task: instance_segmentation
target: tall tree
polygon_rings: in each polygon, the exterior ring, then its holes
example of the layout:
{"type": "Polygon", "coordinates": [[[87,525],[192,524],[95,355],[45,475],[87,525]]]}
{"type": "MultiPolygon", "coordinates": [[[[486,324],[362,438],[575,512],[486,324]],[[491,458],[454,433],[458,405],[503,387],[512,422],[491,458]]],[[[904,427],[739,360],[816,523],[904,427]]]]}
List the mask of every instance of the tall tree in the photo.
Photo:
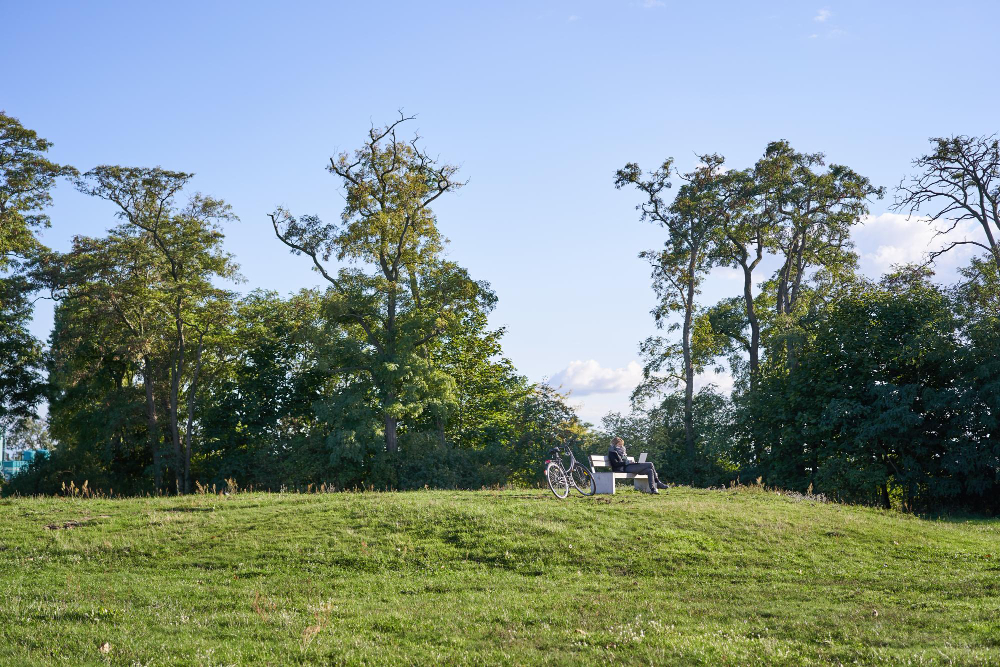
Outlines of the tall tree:
{"type": "Polygon", "coordinates": [[[667,233],[663,248],[639,253],[652,264],[653,286],[660,303],[651,311],[659,328],[674,313],[681,313],[681,324],[670,324],[670,330],[681,328],[680,361],[678,365],[677,345],[669,343],[660,337],[650,337],[640,346],[645,358],[644,381],[636,391],[634,398],[641,398],[660,391],[663,386],[679,382],[684,386],[684,414],[685,448],[689,464],[694,466],[696,454],[693,409],[694,375],[706,360],[697,354],[692,343],[697,306],[696,299],[698,288],[713,263],[712,248],[717,222],[713,205],[713,188],[721,168],[721,158],[713,157],[708,163],[704,163],[691,172],[680,176],[684,183],[669,206],[664,199],[664,192],[671,187],[672,159],[668,159],[656,170],[644,175],[637,164],[631,162],[615,173],[615,187],[619,189],[629,186],[637,188],[646,198],[636,206],[642,221],[649,221],[665,229],[667,233]]]}
{"type": "Polygon", "coordinates": [[[914,160],[913,165],[920,173],[900,183],[894,204],[895,210],[905,210],[911,215],[931,208],[927,214],[930,222],[944,222],[945,226],[938,230],[938,234],[948,234],[964,221],[974,221],[982,228],[984,239],[951,241],[942,249],[931,253],[932,259],[960,245],[973,245],[987,250],[998,268],[1000,268],[1000,142],[996,135],[980,137],[957,135],[952,137],[931,139],[933,151],[914,160]]]}
{"type": "MultiPolygon", "coordinates": [[[[219,321],[218,315],[231,295],[214,285],[215,279],[238,279],[238,268],[231,256],[222,249],[221,222],[236,220],[228,203],[195,193],[181,209],[174,200],[193,175],[154,168],[135,168],[115,166],[98,166],[76,182],[82,192],[114,203],[126,229],[122,233],[136,235],[156,253],[162,272],[157,277],[159,289],[154,296],[168,315],[170,332],[159,332],[167,353],[168,387],[162,401],[166,408],[168,434],[172,445],[176,493],[190,492],[192,484],[190,472],[195,399],[202,366],[205,336],[219,321]]],[[[144,357],[144,371],[150,428],[155,427],[154,362],[144,357]]]]}
{"type": "Polygon", "coordinates": [[[341,362],[330,370],[342,375],[359,392],[350,409],[358,409],[371,397],[373,410],[380,416],[385,451],[395,452],[399,450],[398,432],[401,421],[418,417],[428,405],[425,389],[442,383],[425,351],[459,320],[462,312],[487,295],[485,287],[471,280],[463,268],[440,258],[443,243],[431,205],[444,194],[458,190],[463,184],[456,180],[457,167],[439,163],[418,145],[419,136],[407,142],[396,135],[400,125],[412,119],[401,114],[397,120],[381,128],[372,127],[362,148],[330,159],[328,171],[340,179],[346,201],[339,225],[325,223],[315,216],[294,217],[282,207],[269,215],[276,235],[294,253],[308,256],[313,266],[330,285],[330,312],[345,334],[335,348],[341,362]],[[332,257],[350,264],[335,272],[327,265],[332,257]]]}
{"type": "Polygon", "coordinates": [[[722,171],[723,158],[718,155],[705,155],[700,158],[702,163],[718,165],[714,181],[706,184],[712,191],[710,207],[718,222],[715,228],[718,239],[713,248],[718,263],[740,269],[743,275],[742,314],[735,313],[735,300],[715,306],[710,314],[712,326],[716,331],[737,341],[748,356],[750,388],[753,388],[759,370],[761,339],[761,322],[753,290],[755,286],[754,273],[761,263],[766,253],[774,244],[776,229],[775,221],[766,205],[766,201],[754,170],[734,170],[722,171]],[[749,336],[743,333],[748,326],[749,336]]]}
{"type": "Polygon", "coordinates": [[[63,292],[56,307],[49,366],[49,422],[52,434],[60,444],[53,457],[47,483],[30,490],[37,493],[47,486],[49,493],[63,483],[89,481],[92,487],[129,493],[155,492],[149,474],[153,460],[148,443],[141,368],[137,358],[136,339],[112,313],[101,290],[87,291],[75,289],[71,296],[63,292]]]}
{"type": "MultiPolygon", "coordinates": [[[[764,204],[768,216],[772,216],[777,225],[772,247],[781,262],[774,281],[774,307],[780,324],[787,331],[795,329],[794,320],[800,314],[803,294],[817,292],[808,288],[810,273],[819,269],[828,284],[836,284],[853,274],[857,261],[850,238],[850,231],[868,211],[868,201],[872,197],[882,198],[885,189],[873,186],[868,179],[845,166],[834,164],[824,171],[816,170],[825,166],[825,156],[821,153],[808,154],[795,151],[786,140],[770,143],[755,168],[755,176],[766,200],[764,204]]],[[[784,345],[789,366],[794,363],[795,344],[786,338],[784,345]]]]}
{"type": "MultiPolygon", "coordinates": [[[[119,225],[104,238],[74,237],[72,250],[61,258],[59,276],[54,280],[56,298],[81,302],[75,317],[65,320],[66,325],[84,329],[90,341],[102,339],[107,326],[111,323],[116,347],[128,358],[138,360],[145,398],[146,436],[154,474],[154,490],[162,489],[161,435],[155,401],[157,378],[161,373],[164,345],[163,335],[167,328],[166,314],[163,308],[162,259],[140,230],[129,225],[119,225]]],[[[83,339],[71,335],[60,337],[62,356],[74,354],[83,339]]]]}
{"type": "Polygon", "coordinates": [[[43,360],[42,346],[27,330],[33,310],[32,293],[38,286],[26,270],[25,261],[39,255],[42,248],[34,232],[49,225],[49,218],[45,212],[52,202],[51,191],[58,177],[72,177],[77,171],[71,167],[57,164],[44,157],[52,144],[21,124],[17,119],[0,111],[0,430],[32,414],[42,397],[43,387],[41,372],[43,360]]]}

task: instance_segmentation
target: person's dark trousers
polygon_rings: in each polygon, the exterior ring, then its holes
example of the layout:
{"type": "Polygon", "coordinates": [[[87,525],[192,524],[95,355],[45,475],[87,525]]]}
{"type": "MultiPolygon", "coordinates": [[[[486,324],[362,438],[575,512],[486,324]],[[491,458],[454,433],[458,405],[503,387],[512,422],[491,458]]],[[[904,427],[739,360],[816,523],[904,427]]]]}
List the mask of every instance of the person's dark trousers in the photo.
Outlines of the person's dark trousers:
{"type": "Polygon", "coordinates": [[[655,489],[655,485],[660,482],[654,467],[651,462],[645,462],[643,463],[630,463],[624,466],[624,471],[627,473],[642,475],[648,475],[649,482],[651,489],[655,489]]]}

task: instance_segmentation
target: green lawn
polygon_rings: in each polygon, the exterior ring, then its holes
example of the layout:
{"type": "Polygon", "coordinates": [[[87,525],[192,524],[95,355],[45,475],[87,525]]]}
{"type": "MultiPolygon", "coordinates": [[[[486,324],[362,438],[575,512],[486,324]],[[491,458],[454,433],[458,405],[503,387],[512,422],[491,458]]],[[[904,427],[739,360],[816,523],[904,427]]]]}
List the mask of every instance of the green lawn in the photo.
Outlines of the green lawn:
{"type": "Polygon", "coordinates": [[[556,500],[548,491],[367,493],[310,495],[264,494],[128,500],[0,499],[0,664],[192,664],[555,663],[704,664],[809,663],[1000,664],[1000,521],[927,520],[892,512],[798,500],[757,489],[713,491],[678,488],[657,497],[622,489],[617,496],[556,500]]]}

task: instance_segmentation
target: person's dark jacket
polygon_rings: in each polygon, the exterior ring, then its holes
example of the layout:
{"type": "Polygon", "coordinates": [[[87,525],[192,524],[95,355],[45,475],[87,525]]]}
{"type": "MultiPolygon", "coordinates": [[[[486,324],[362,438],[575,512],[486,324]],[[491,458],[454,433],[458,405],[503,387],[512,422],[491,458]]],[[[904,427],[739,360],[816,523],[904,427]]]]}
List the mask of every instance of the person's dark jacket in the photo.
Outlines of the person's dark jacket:
{"type": "Polygon", "coordinates": [[[618,451],[613,447],[608,450],[607,458],[613,472],[624,472],[625,467],[628,462],[627,460],[622,458],[618,451]]]}

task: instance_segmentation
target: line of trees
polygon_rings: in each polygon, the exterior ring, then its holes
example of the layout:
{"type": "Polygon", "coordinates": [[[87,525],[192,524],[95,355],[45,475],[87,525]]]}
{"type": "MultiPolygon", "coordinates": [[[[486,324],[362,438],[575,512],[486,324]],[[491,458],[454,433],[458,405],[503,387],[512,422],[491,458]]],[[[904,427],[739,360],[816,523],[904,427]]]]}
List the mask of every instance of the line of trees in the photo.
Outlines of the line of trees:
{"type": "Polygon", "coordinates": [[[328,168],[347,200],[338,224],[278,209],[269,215],[278,241],[311,263],[327,286],[286,296],[259,289],[242,296],[232,288],[241,280],[235,259],[223,249],[225,227],[238,221],[224,200],[189,191],[194,175],[161,169],[101,165],[82,174],[44,159],[50,145],[8,115],[0,115],[0,192],[3,310],[0,425],[29,433],[35,408],[47,398],[49,431],[58,444],[51,456],[15,478],[7,492],[53,493],[69,482],[120,493],[185,493],[226,480],[268,489],[326,484],[336,487],[416,488],[426,486],[473,487],[534,481],[539,457],[565,435],[586,431],[560,394],[521,376],[501,351],[502,330],[489,328],[487,317],[497,300],[489,286],[446,257],[432,203],[462,186],[454,166],[438,163],[418,142],[398,134],[410,116],[371,130],[361,149],[332,158],[328,168]],[[76,236],[68,253],[55,253],[40,244],[34,232],[49,222],[43,213],[57,178],[69,178],[80,192],[104,201],[117,222],[101,237],[76,236]],[[57,301],[48,351],[26,331],[33,297],[44,292],[57,301]]]}
{"type": "Polygon", "coordinates": [[[1000,156],[996,137],[957,137],[932,139],[932,152],[913,161],[918,173],[899,185],[893,209],[924,217],[946,235],[964,221],[978,222],[983,236],[949,241],[923,265],[898,266],[877,282],[861,277],[849,233],[886,192],[847,166],[825,164],[824,155],[799,153],[784,141],[771,143],[754,166],[740,170],[726,169],[721,155],[704,154],[694,172],[677,174],[670,159],[648,174],[631,162],[615,174],[614,187],[638,189],[640,218],[657,224],[665,230],[664,246],[640,254],[649,261],[658,302],[652,312],[657,324],[681,335],[649,337],[640,347],[645,360],[644,379],[633,395],[633,415],[608,415],[604,430],[629,435],[636,444],[657,454],[673,479],[707,485],[756,480],[785,488],[819,492],[838,499],[925,511],[951,507],[1000,512],[1000,280],[1000,214],[1000,156]],[[959,283],[946,288],[931,282],[933,259],[960,245],[987,251],[963,269],[959,283]],[[742,293],[705,307],[696,296],[712,268],[722,266],[742,271],[742,293]],[[694,392],[697,373],[726,366],[736,381],[733,396],[721,396],[709,388],[694,392]],[[674,177],[682,182],[672,201],[664,197],[674,177]],[[767,260],[778,267],[768,275],[758,275],[767,260]]]}
{"type": "Polygon", "coordinates": [[[401,136],[410,116],[370,130],[360,148],[331,157],[327,168],[346,204],[335,223],[279,207],[269,214],[274,239],[316,271],[323,286],[284,296],[263,289],[239,294],[240,268],[224,248],[224,230],[238,220],[224,200],[191,191],[193,174],[156,169],[102,165],[83,173],[45,158],[51,144],[0,112],[0,425],[22,443],[56,442],[54,453],[3,488],[6,493],[52,493],[71,482],[118,493],[185,493],[227,480],[268,490],[326,483],[338,488],[465,487],[538,482],[538,462],[553,444],[571,439],[587,451],[600,451],[612,434],[652,454],[667,479],[700,486],[754,481],[850,501],[922,511],[958,508],[1000,513],[1000,149],[994,136],[932,139],[931,151],[913,162],[917,173],[897,186],[893,209],[922,217],[945,233],[970,222],[982,234],[945,242],[922,266],[898,266],[878,281],[861,277],[850,234],[887,191],[852,169],[777,140],[753,166],[732,170],[718,154],[703,154],[694,170],[680,174],[669,159],[648,173],[631,162],[615,173],[614,187],[636,192],[639,218],[663,229],[664,244],[639,255],[649,262],[656,301],[651,313],[662,332],[640,343],[645,370],[629,415],[609,414],[598,429],[582,423],[554,389],[527,381],[502,354],[503,329],[490,329],[487,318],[498,300],[490,286],[447,257],[432,205],[464,185],[456,168],[431,156],[416,137],[401,136]],[[57,253],[39,243],[53,187],[61,177],[104,204],[113,223],[103,237],[75,236],[69,252],[57,253]],[[960,246],[982,250],[951,287],[935,284],[929,267],[938,255],[960,246]],[[739,272],[741,289],[716,304],[702,304],[700,289],[718,266],[739,272]],[[33,301],[43,295],[56,299],[55,324],[47,347],[28,333],[33,301]],[[696,386],[699,374],[724,367],[735,379],[731,396],[696,386]],[[48,403],[47,431],[33,418],[42,400],[48,403]]]}

